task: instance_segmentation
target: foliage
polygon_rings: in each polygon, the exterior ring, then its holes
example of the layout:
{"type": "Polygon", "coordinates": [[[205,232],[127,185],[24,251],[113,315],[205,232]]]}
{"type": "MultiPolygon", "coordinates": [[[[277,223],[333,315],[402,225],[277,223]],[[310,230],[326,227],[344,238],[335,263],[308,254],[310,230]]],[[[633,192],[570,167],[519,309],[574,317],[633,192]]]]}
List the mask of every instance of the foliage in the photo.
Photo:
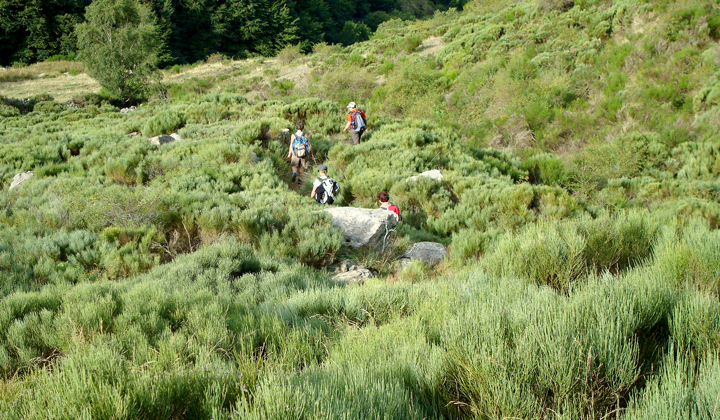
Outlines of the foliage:
{"type": "MultiPolygon", "coordinates": [[[[717,418],[720,272],[720,154],[717,142],[717,31],[712,6],[691,2],[499,1],[471,2],[463,13],[452,9],[421,21],[386,20],[379,11],[396,7],[408,14],[425,14],[427,2],[358,3],[344,9],[331,2],[296,3],[318,14],[297,24],[317,29],[352,10],[378,31],[367,41],[346,47],[319,45],[311,56],[305,43],[285,50],[278,60],[219,61],[204,67],[182,67],[161,97],[122,112],[97,94],[63,107],[46,94],[24,100],[4,98],[0,126],[0,336],[0,412],[7,418],[354,418],[717,418]],[[312,175],[323,162],[342,188],[336,204],[375,209],[377,192],[386,190],[403,215],[387,250],[344,247],[341,231],[309,196],[312,175]],[[287,160],[287,134],[297,121],[304,121],[315,153],[307,175],[293,184],[287,160]],[[417,260],[402,268],[396,259],[417,241],[442,242],[450,254],[434,269],[417,260]],[[357,101],[369,115],[370,127],[356,147],[342,131],[349,100],[357,101]],[[336,283],[331,277],[339,262],[367,267],[376,276],[361,284],[336,283]],[[155,147],[145,137],[177,130],[183,139],[155,147]],[[7,187],[16,174],[31,171],[34,175],[12,191],[7,187]]],[[[213,2],[162,2],[161,27],[172,37],[171,12],[190,18],[190,6],[201,6],[183,28],[207,23],[213,2]]],[[[228,10],[237,18],[250,9],[228,10]]]]}
{"type": "Polygon", "coordinates": [[[77,26],[78,47],[81,61],[85,64],[89,75],[97,80],[115,98],[127,102],[141,98],[148,93],[149,83],[155,78],[158,63],[162,60],[163,39],[152,10],[146,5],[135,0],[97,0],[87,7],[86,22],[77,26]]]}

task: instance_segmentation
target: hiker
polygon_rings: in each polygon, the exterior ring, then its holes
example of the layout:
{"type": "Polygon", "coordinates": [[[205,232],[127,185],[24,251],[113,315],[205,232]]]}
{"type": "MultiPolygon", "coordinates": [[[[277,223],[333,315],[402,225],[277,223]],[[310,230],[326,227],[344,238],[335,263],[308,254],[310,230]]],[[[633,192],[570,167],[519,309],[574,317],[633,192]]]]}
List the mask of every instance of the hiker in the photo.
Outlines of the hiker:
{"type": "Polygon", "coordinates": [[[366,117],[364,111],[357,108],[355,102],[350,102],[347,107],[348,113],[347,123],[342,131],[345,131],[351,130],[352,140],[354,145],[358,145],[360,143],[360,139],[366,128],[366,117]]]}
{"type": "Polygon", "coordinates": [[[334,201],[334,196],[339,191],[339,187],[333,179],[327,176],[327,171],[328,169],[326,165],[322,164],[318,169],[320,175],[313,183],[313,188],[310,196],[315,199],[318,203],[325,204],[332,204],[334,201]]]}
{"type": "Polygon", "coordinates": [[[394,212],[398,216],[398,221],[402,220],[398,206],[397,206],[389,201],[389,195],[386,191],[382,191],[377,194],[377,198],[380,203],[380,209],[382,209],[394,212]]]}
{"type": "Polygon", "coordinates": [[[303,132],[304,126],[304,121],[298,121],[295,123],[296,131],[291,137],[287,158],[289,158],[292,171],[292,182],[298,181],[300,183],[302,182],[299,176],[307,169],[310,156],[312,152],[311,146],[309,140],[309,136],[303,132]]]}

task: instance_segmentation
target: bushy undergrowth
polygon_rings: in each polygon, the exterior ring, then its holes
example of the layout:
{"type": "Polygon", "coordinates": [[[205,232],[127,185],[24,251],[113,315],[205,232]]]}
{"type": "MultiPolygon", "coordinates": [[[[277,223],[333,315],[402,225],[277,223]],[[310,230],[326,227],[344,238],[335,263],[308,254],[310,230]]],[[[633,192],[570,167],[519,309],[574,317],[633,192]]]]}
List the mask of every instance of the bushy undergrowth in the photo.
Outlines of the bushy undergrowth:
{"type": "Polygon", "coordinates": [[[42,94],[27,101],[3,99],[0,108],[0,334],[0,411],[6,418],[349,418],[717,418],[720,272],[720,150],[717,145],[717,26],[708,5],[627,2],[473,2],[462,13],[452,10],[415,24],[394,20],[382,24],[370,41],[344,48],[324,46],[307,58],[291,47],[279,59],[282,66],[308,65],[308,82],[281,68],[252,61],[235,74],[197,78],[167,87],[168,96],[124,112],[94,97],[71,109],[42,94]],[[387,250],[344,248],[341,232],[307,195],[320,162],[341,187],[336,204],[374,208],[378,191],[388,191],[403,217],[387,250]],[[290,184],[285,128],[293,131],[296,120],[304,120],[315,153],[301,185],[290,184]],[[397,272],[394,261],[414,242],[431,240],[450,246],[447,259],[434,269],[416,260],[397,272]],[[340,258],[374,269],[380,277],[357,286],[334,283],[329,272],[340,258]],[[370,117],[361,145],[353,146],[344,132],[346,102],[357,101],[370,117]],[[156,147],[146,137],[175,132],[183,139],[156,147]],[[10,191],[13,176],[29,170],[34,175],[10,191]],[[441,178],[420,175],[435,169],[441,178]]]}

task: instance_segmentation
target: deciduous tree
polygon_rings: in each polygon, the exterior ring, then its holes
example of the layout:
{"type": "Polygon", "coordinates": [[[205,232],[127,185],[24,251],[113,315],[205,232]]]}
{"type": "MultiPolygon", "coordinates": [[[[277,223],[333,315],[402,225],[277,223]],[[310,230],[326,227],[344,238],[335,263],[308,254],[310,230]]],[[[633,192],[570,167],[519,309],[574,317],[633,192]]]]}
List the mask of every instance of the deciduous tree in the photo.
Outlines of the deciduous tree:
{"type": "Polygon", "coordinates": [[[97,0],[87,7],[86,22],[78,25],[76,29],[80,58],[86,66],[88,74],[97,80],[114,98],[129,102],[139,99],[148,94],[159,75],[157,67],[163,55],[164,41],[151,8],[137,0],[97,0]]]}

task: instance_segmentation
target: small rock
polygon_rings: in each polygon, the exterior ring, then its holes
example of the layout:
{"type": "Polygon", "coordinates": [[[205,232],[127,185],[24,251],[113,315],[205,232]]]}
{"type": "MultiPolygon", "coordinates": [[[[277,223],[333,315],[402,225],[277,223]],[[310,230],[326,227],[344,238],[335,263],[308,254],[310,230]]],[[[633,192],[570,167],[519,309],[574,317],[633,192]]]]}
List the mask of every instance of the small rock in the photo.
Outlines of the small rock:
{"type": "Polygon", "coordinates": [[[399,260],[403,265],[408,264],[412,259],[420,260],[432,267],[436,265],[445,258],[448,249],[442,244],[434,242],[419,242],[414,244],[404,255],[399,258],[399,260]]]}
{"type": "Polygon", "coordinates": [[[176,133],[173,133],[169,136],[171,137],[175,140],[177,141],[181,141],[182,139],[182,137],[176,133]]]}
{"type": "Polygon", "coordinates": [[[331,279],[337,282],[347,284],[364,284],[366,280],[372,277],[372,272],[367,269],[361,269],[349,271],[334,275],[331,279]]]}
{"type": "Polygon", "coordinates": [[[133,137],[138,136],[142,133],[136,132],[132,132],[127,134],[128,137],[133,137]]]}
{"type": "Polygon", "coordinates": [[[9,189],[10,190],[20,185],[25,181],[34,175],[32,171],[28,171],[28,172],[16,174],[14,177],[9,189]]]}
{"type": "Polygon", "coordinates": [[[343,260],[338,267],[336,271],[339,272],[345,272],[357,270],[366,268],[360,266],[356,263],[352,261],[348,260],[343,260]]]}
{"type": "Polygon", "coordinates": [[[38,78],[43,78],[48,74],[42,73],[38,75],[38,78]]]}
{"type": "Polygon", "coordinates": [[[258,162],[258,156],[256,152],[251,152],[251,156],[253,164],[258,162]]]}
{"type": "Polygon", "coordinates": [[[432,179],[438,181],[442,181],[443,177],[443,176],[440,170],[431,170],[422,173],[418,175],[407,178],[407,181],[415,181],[422,177],[424,177],[432,179]]]}
{"type": "Polygon", "coordinates": [[[151,143],[159,146],[160,145],[168,143],[175,141],[175,138],[174,138],[169,135],[161,135],[148,139],[151,143]]]}
{"type": "Polygon", "coordinates": [[[131,112],[137,109],[135,106],[130,106],[132,107],[122,108],[120,111],[120,112],[125,114],[126,113],[131,112]]]}

